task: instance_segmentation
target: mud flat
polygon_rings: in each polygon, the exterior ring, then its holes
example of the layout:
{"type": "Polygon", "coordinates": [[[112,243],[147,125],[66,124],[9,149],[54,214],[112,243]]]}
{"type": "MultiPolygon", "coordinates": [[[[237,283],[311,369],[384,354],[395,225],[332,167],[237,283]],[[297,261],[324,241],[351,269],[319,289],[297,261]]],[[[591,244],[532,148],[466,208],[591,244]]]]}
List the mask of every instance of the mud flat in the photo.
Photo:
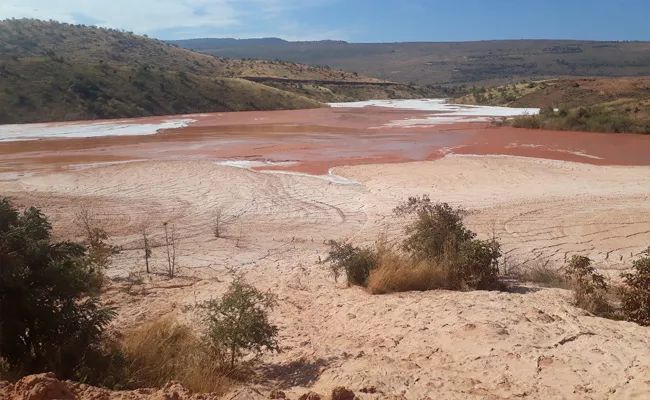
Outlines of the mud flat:
{"type": "MultiPolygon", "coordinates": [[[[310,389],[326,394],[333,386],[347,386],[365,398],[443,398],[447,399],[522,398],[616,399],[643,398],[650,390],[650,331],[633,324],[596,318],[570,305],[570,293],[557,289],[528,288],[516,293],[457,293],[441,291],[374,296],[336,282],[319,259],[325,258],[325,239],[347,239],[359,244],[373,242],[380,233],[399,235],[399,222],[391,216],[391,208],[409,195],[425,194],[469,209],[468,225],[482,237],[497,234],[511,260],[549,259],[558,264],[573,254],[589,255],[608,274],[615,275],[650,243],[650,159],[650,138],[633,135],[600,135],[495,129],[481,122],[402,127],[384,126],[400,120],[432,118],[431,111],[372,107],[290,112],[229,114],[188,117],[198,122],[154,135],[0,142],[1,166],[7,175],[0,183],[0,192],[25,205],[39,204],[50,215],[58,236],[75,236],[71,213],[82,203],[89,204],[103,218],[106,229],[124,249],[108,274],[121,278],[144,271],[140,239],[143,226],[159,241],[164,220],[175,225],[180,235],[181,277],[171,281],[145,277],[145,290],[127,293],[116,288],[105,295],[105,300],[120,307],[117,325],[124,328],[168,313],[193,322],[192,304],[224,293],[229,281],[226,267],[236,267],[258,286],[277,293],[280,301],[271,318],[280,327],[282,353],[263,356],[261,371],[254,384],[263,389],[279,388],[291,395],[310,389]],[[220,206],[237,219],[227,228],[225,239],[214,239],[209,222],[220,206]],[[374,386],[381,394],[363,395],[359,390],[374,386]]],[[[155,248],[153,268],[164,269],[163,248],[155,248]]]]}

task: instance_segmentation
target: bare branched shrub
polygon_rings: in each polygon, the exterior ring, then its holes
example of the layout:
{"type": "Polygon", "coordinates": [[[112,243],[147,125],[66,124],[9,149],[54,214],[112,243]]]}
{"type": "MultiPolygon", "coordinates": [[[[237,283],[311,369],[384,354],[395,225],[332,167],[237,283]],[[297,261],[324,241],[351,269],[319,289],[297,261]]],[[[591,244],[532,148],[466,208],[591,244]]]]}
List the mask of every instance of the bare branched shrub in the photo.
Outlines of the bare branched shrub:
{"type": "Polygon", "coordinates": [[[172,279],[176,276],[177,270],[176,256],[179,240],[178,240],[175,228],[173,225],[170,227],[168,222],[163,223],[165,237],[165,241],[167,256],[168,265],[167,274],[170,279],[172,279]]]}
{"type": "Polygon", "coordinates": [[[609,316],[613,315],[614,310],[608,299],[608,286],[605,277],[596,270],[592,265],[592,260],[587,257],[578,255],[573,255],[566,269],[566,274],[571,282],[576,306],[586,310],[596,315],[603,316],[609,316]]]}
{"type": "Polygon", "coordinates": [[[622,291],[622,314],[625,319],[646,326],[650,326],[650,248],[642,253],[640,258],[636,259],[633,263],[633,272],[623,274],[625,287],[622,291]]]}
{"type": "Polygon", "coordinates": [[[119,252],[121,248],[108,244],[109,238],[107,233],[101,226],[101,222],[94,211],[88,205],[84,204],[75,211],[75,220],[82,232],[84,237],[83,243],[87,250],[87,256],[89,263],[98,267],[98,272],[100,273],[110,266],[113,256],[119,252]]]}
{"type": "Polygon", "coordinates": [[[235,244],[237,248],[241,247],[241,243],[243,236],[243,227],[240,227],[236,240],[236,244],[235,244]]]}
{"type": "Polygon", "coordinates": [[[215,209],[213,216],[212,223],[212,232],[216,238],[222,238],[227,229],[227,227],[238,219],[238,216],[227,213],[224,206],[220,206],[215,209]]]}
{"type": "Polygon", "coordinates": [[[179,381],[186,388],[194,392],[225,393],[231,384],[225,373],[214,361],[210,348],[195,332],[191,327],[179,324],[171,318],[163,318],[126,332],[122,341],[121,352],[124,360],[122,370],[117,373],[120,377],[120,386],[131,389],[147,387],[161,387],[171,380],[179,381]]]}
{"type": "Polygon", "coordinates": [[[149,237],[145,227],[142,231],[144,256],[146,268],[146,273],[150,273],[150,268],[149,261],[152,255],[152,249],[149,237]]]}
{"type": "Polygon", "coordinates": [[[214,352],[223,365],[233,372],[236,364],[246,352],[260,353],[265,350],[270,351],[278,351],[277,336],[277,327],[270,323],[268,317],[268,311],[273,308],[276,302],[276,298],[273,294],[261,292],[253,286],[245,282],[241,276],[236,276],[225,295],[221,299],[208,301],[201,306],[206,311],[206,321],[208,325],[208,333],[207,338],[214,352]]]}

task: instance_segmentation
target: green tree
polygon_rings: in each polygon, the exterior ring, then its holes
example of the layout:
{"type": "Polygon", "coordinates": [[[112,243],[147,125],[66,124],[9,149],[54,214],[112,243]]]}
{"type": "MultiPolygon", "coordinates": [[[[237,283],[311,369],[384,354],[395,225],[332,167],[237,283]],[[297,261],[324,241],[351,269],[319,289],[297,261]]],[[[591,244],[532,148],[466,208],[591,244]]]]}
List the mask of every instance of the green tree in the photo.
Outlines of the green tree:
{"type": "Polygon", "coordinates": [[[270,323],[268,317],[268,310],[272,309],[276,302],[275,297],[269,293],[264,293],[244,281],[242,277],[237,276],[224,296],[219,300],[212,300],[203,304],[203,308],[207,311],[206,321],[209,327],[208,338],[210,343],[217,354],[223,355],[230,369],[234,369],[237,361],[243,356],[246,351],[260,353],[264,350],[275,351],[279,350],[277,342],[277,327],[270,323]]]}
{"type": "Polygon", "coordinates": [[[52,242],[51,225],[38,208],[30,208],[21,213],[8,199],[0,199],[0,357],[9,365],[11,373],[18,376],[36,372],[52,371],[62,378],[72,378],[85,357],[97,346],[104,330],[115,314],[113,309],[102,307],[96,295],[99,269],[92,264],[83,245],[71,242],[52,242]]]}

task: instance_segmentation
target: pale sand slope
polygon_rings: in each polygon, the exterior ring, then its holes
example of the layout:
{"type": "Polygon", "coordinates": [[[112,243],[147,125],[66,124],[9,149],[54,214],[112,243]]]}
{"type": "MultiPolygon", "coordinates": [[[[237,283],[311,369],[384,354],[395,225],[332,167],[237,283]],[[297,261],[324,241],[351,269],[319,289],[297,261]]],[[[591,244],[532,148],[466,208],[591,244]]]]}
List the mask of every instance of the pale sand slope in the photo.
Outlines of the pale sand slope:
{"type": "MultiPolygon", "coordinates": [[[[170,282],[158,278],[128,293],[113,289],[105,298],[121,307],[117,325],[123,327],[172,312],[184,320],[193,321],[196,313],[188,306],[223,293],[229,282],[225,266],[239,267],[256,286],[278,293],[280,302],[271,318],[280,327],[282,354],[265,356],[258,385],[268,388],[279,387],[290,393],[304,393],[306,387],[324,393],[341,384],[358,392],[363,386],[375,386],[387,396],[402,395],[407,399],[562,398],[580,399],[645,398],[650,390],[650,330],[633,324],[594,318],[571,306],[569,292],[545,289],[520,294],[476,292],[468,293],[436,292],[375,296],[334,282],[326,267],[316,262],[325,255],[324,240],[349,237],[358,243],[371,242],[380,232],[398,233],[399,221],[389,216],[391,208],[409,195],[423,194],[471,209],[468,224],[483,237],[494,230],[514,259],[549,255],[561,261],[566,253],[579,252],[593,257],[602,268],[621,268],[620,256],[625,264],[650,242],[650,167],[606,167],[510,157],[454,157],[430,162],[336,168],[337,174],[359,181],[361,185],[339,185],[311,177],[259,173],[202,162],[180,162],[123,164],[0,183],[2,194],[15,196],[19,202],[40,204],[53,216],[55,228],[62,237],[70,233],[72,206],[86,200],[110,221],[105,227],[128,249],[140,247],[138,232],[144,224],[160,241],[163,221],[170,218],[181,234],[181,277],[170,282]],[[220,204],[241,217],[228,228],[229,239],[213,239],[209,222],[214,209],[220,204]]],[[[120,255],[110,274],[123,276],[143,270],[142,250],[128,250],[120,255]]],[[[161,272],[165,264],[162,247],[155,250],[154,266],[161,272]]]]}

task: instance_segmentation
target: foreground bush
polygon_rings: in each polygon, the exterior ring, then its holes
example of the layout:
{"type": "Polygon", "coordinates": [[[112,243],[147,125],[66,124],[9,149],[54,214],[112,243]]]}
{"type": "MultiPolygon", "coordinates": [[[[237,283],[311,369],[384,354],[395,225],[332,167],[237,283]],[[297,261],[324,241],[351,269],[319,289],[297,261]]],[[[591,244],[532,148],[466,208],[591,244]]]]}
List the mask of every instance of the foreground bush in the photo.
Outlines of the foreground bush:
{"type": "Polygon", "coordinates": [[[0,355],[12,376],[51,371],[61,378],[75,378],[80,366],[97,351],[105,328],[114,316],[114,310],[100,305],[97,295],[100,269],[87,255],[85,247],[80,244],[69,242],[53,242],[51,232],[52,228],[46,217],[35,207],[20,213],[9,200],[3,198],[0,202],[0,355]]]}
{"type": "Polygon", "coordinates": [[[650,248],[643,252],[640,258],[634,261],[633,266],[633,272],[624,274],[623,275],[625,287],[622,293],[622,312],[625,319],[646,326],[650,326],[650,248]]]}
{"type": "Polygon", "coordinates": [[[378,294],[404,291],[441,289],[456,290],[498,290],[504,288],[499,279],[498,259],[501,255],[500,244],[495,240],[476,240],[476,234],[465,227],[462,220],[466,212],[460,208],[455,209],[446,203],[433,203],[428,196],[410,198],[393,210],[397,216],[411,218],[405,227],[406,236],[399,250],[386,244],[386,240],[380,240],[374,248],[362,248],[336,242],[330,242],[331,249],[328,257],[336,276],[345,272],[349,284],[367,287],[371,293],[378,294]]]}

